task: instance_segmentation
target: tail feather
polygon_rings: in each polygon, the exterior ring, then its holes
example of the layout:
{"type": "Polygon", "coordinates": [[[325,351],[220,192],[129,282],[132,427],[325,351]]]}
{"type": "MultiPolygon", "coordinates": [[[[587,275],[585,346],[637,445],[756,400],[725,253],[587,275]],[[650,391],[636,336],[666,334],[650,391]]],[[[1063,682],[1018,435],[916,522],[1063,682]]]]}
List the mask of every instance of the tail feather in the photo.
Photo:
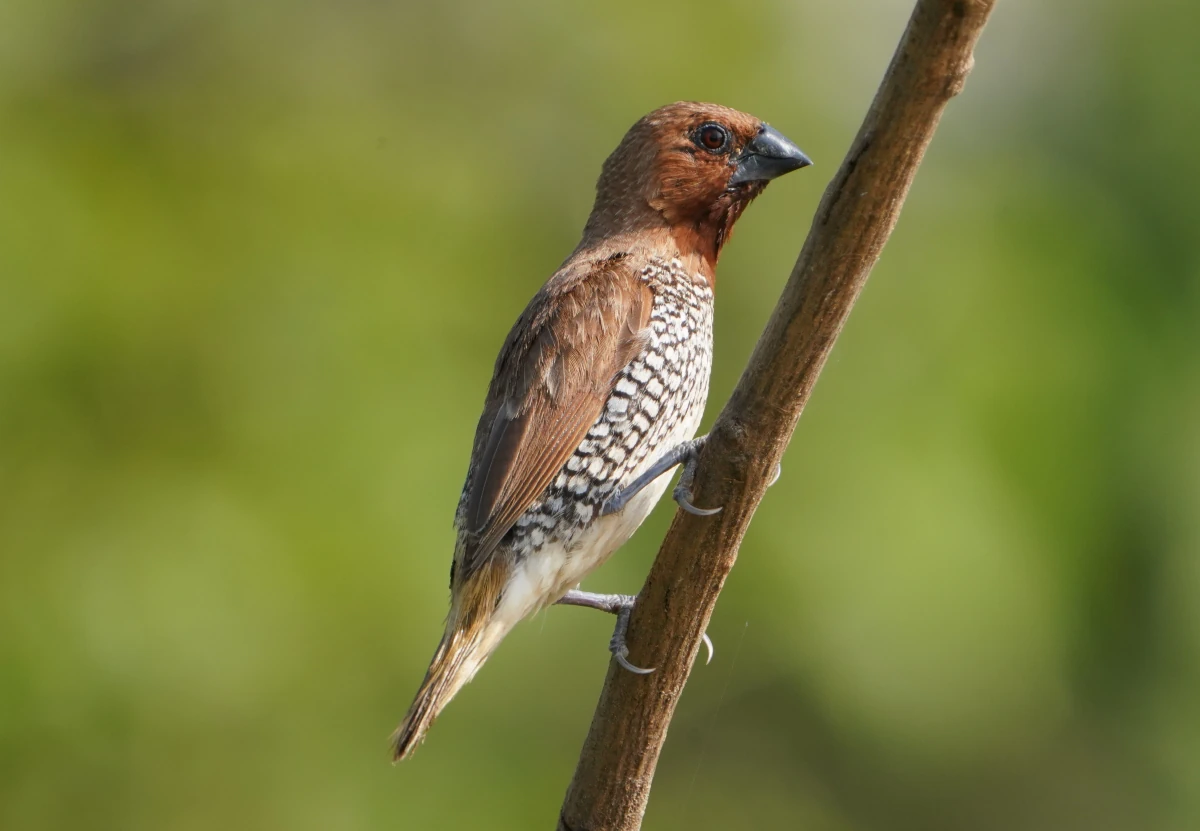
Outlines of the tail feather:
{"type": "Polygon", "coordinates": [[[468,659],[475,651],[475,639],[464,637],[467,633],[446,631],[433,657],[424,679],[406,716],[391,737],[394,760],[398,761],[411,755],[422,741],[436,717],[456,693],[469,679],[464,671],[468,659]]]}
{"type": "Polygon", "coordinates": [[[451,587],[454,598],[443,637],[432,659],[427,673],[407,714],[391,738],[395,762],[411,756],[441,711],[465,684],[469,682],[512,627],[529,610],[522,606],[501,609],[500,599],[510,575],[507,561],[495,558],[470,577],[451,587]]]}
{"type": "Polygon", "coordinates": [[[448,627],[433,657],[426,675],[406,716],[391,737],[394,761],[399,761],[412,755],[441,711],[465,684],[469,682],[503,636],[503,632],[497,632],[495,625],[464,630],[448,627]]]}

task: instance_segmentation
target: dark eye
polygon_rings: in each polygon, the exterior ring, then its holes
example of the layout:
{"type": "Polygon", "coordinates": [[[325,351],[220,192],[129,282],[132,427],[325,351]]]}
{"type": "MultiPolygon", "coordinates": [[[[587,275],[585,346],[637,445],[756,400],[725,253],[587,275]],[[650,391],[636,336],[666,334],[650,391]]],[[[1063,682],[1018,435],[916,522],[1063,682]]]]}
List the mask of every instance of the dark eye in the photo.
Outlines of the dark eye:
{"type": "Polygon", "coordinates": [[[728,132],[721,126],[714,123],[703,124],[696,132],[694,140],[697,145],[709,151],[718,152],[725,150],[728,143],[728,132]]]}

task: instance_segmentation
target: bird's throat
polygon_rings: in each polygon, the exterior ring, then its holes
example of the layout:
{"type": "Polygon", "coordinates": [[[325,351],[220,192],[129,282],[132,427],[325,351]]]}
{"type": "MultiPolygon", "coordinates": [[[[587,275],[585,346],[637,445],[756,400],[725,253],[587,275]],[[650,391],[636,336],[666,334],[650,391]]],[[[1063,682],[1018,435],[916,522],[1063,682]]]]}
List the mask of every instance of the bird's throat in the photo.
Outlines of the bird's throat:
{"type": "Polygon", "coordinates": [[[695,260],[704,267],[698,270],[707,277],[710,286],[715,284],[715,270],[721,251],[730,238],[735,224],[748,205],[761,191],[762,187],[753,187],[725,193],[705,211],[689,222],[678,222],[671,226],[671,232],[682,258],[686,260],[695,260]]]}

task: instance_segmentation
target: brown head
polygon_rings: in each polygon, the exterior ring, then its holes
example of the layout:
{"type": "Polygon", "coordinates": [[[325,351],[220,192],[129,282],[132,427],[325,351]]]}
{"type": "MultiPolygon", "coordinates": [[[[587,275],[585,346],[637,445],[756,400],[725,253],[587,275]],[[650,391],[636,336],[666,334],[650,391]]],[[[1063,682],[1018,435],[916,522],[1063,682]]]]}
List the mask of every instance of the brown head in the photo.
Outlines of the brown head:
{"type": "Polygon", "coordinates": [[[738,217],[753,198],[762,192],[771,179],[812,163],[790,140],[754,116],[714,104],[679,102],[655,110],[636,122],[604,164],[598,184],[595,205],[584,231],[584,247],[619,234],[669,231],[683,256],[699,255],[711,270],[738,217]]]}

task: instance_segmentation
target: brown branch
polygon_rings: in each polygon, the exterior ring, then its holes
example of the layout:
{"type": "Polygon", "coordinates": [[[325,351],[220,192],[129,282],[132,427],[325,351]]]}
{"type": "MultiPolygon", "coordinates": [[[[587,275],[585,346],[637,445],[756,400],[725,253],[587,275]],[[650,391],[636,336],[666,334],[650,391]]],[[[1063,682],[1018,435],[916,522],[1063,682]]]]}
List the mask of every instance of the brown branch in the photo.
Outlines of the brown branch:
{"type": "Polygon", "coordinates": [[[701,457],[695,490],[696,505],[724,505],[723,512],[709,519],[678,512],[643,588],[631,621],[629,643],[633,663],[658,669],[649,676],[634,675],[612,664],[559,819],[559,831],[633,831],[641,826],[657,761],[675,708],[726,577],[733,566],[742,539],[837,336],[895,224],[912,181],[946,104],[961,90],[973,62],[972,50],[996,0],[918,0],[901,42],[854,143],[819,205],[809,234],[781,298],[731,398],[713,428],[701,457]]]}

